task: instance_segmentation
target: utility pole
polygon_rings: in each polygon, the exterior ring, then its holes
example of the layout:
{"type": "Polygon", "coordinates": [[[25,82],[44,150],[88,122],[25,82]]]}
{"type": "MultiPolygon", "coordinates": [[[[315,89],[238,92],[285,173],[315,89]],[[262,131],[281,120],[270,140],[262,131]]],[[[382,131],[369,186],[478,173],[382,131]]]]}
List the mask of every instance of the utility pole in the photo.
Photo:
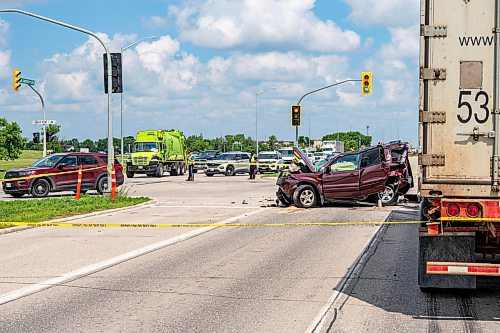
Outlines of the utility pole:
{"type": "Polygon", "coordinates": [[[45,157],[47,153],[47,148],[46,129],[46,122],[45,124],[46,119],[45,106],[43,98],[41,94],[30,84],[27,85],[37,94],[41,101],[43,113],[43,157],[45,157]]]}

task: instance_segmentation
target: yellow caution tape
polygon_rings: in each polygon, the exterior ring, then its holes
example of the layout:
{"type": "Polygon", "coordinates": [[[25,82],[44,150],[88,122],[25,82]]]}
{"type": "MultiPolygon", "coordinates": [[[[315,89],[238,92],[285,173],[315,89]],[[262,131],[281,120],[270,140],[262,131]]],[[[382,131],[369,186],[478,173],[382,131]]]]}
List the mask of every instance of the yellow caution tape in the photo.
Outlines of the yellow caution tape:
{"type": "MultiPolygon", "coordinates": [[[[0,178],[0,182],[6,182],[24,180],[28,179],[44,177],[51,176],[66,174],[77,173],[79,172],[78,168],[77,170],[65,171],[54,173],[48,173],[31,175],[23,177],[3,179],[0,178]]],[[[82,169],[82,173],[83,172],[105,168],[107,167],[105,166],[101,166],[97,167],[82,169]]]]}
{"type": "Polygon", "coordinates": [[[16,226],[39,227],[87,227],[110,228],[190,228],[213,227],[300,227],[323,226],[342,226],[365,225],[391,225],[418,224],[423,223],[420,221],[381,221],[379,222],[307,222],[271,223],[234,223],[230,224],[206,223],[192,223],[164,224],[141,224],[119,223],[89,223],[85,222],[81,223],[69,222],[0,222],[0,226],[16,226]]]}

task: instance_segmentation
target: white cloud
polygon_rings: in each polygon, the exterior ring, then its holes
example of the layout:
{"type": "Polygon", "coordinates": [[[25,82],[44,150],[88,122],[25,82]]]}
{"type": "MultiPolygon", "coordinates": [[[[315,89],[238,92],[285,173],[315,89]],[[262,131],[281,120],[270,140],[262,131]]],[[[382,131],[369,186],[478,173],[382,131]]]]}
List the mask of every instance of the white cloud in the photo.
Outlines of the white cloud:
{"type": "Polygon", "coordinates": [[[397,28],[389,28],[391,36],[391,43],[383,45],[381,50],[380,55],[385,58],[398,58],[396,59],[413,58],[418,57],[419,49],[419,28],[417,25],[413,25],[405,28],[395,27],[397,28]]]}
{"type": "Polygon", "coordinates": [[[168,22],[166,18],[159,16],[152,16],[142,20],[144,26],[149,27],[147,28],[154,29],[163,28],[167,27],[169,23],[168,22]]]}
{"type": "Polygon", "coordinates": [[[313,12],[315,0],[269,0],[265,1],[245,0],[240,1],[222,0],[209,0],[201,3],[197,2],[190,2],[185,6],[170,6],[169,13],[174,17],[182,40],[191,42],[195,45],[219,49],[246,48],[261,48],[269,47],[275,49],[303,49],[309,51],[319,51],[326,52],[347,51],[357,48],[360,44],[360,36],[352,30],[343,30],[330,20],[322,21],[313,12]]]}
{"type": "Polygon", "coordinates": [[[10,25],[7,21],[0,19],[0,47],[5,47],[5,46],[7,43],[8,36],[10,31],[10,25]]]}
{"type": "Polygon", "coordinates": [[[402,26],[413,25],[419,20],[420,8],[420,0],[344,0],[352,9],[349,19],[362,26],[371,25],[394,26],[402,26]]]}

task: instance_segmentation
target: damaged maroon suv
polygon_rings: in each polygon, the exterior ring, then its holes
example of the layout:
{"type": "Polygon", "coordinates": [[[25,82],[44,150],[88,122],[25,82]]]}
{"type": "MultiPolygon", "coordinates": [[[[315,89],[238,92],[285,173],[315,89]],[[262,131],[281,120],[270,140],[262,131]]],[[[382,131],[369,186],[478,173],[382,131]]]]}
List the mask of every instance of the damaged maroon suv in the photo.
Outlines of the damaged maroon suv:
{"type": "Polygon", "coordinates": [[[414,186],[411,168],[408,158],[409,147],[407,143],[396,141],[357,151],[348,152],[337,155],[322,165],[317,165],[315,169],[306,156],[299,148],[294,147],[295,152],[299,155],[301,159],[298,166],[290,168],[290,172],[282,172],[277,181],[278,188],[277,199],[286,206],[293,204],[299,207],[308,208],[334,201],[347,199],[364,200],[374,197],[381,200],[383,205],[390,205],[396,202],[398,196],[406,194],[409,189],[414,186]]]}

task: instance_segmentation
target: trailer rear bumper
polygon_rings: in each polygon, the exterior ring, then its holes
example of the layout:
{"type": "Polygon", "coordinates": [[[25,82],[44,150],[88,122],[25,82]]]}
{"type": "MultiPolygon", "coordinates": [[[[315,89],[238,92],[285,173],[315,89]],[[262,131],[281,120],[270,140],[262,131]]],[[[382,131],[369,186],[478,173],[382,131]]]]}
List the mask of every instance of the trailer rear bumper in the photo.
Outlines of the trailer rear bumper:
{"type": "Polygon", "coordinates": [[[500,264],[476,263],[448,262],[427,262],[426,272],[427,274],[444,275],[460,275],[483,276],[500,276],[500,264]]]}

